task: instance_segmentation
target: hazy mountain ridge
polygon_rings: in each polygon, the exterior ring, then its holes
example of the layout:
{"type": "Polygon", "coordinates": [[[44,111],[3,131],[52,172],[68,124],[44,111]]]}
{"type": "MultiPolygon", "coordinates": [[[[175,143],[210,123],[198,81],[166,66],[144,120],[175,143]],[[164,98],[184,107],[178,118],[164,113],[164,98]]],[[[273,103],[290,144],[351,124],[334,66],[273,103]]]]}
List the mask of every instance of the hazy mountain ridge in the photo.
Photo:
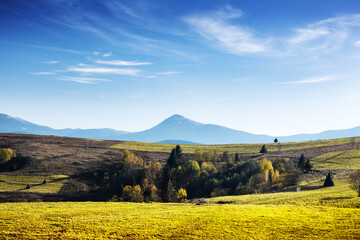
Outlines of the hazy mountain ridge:
{"type": "MultiPolygon", "coordinates": [[[[0,114],[0,132],[7,133],[16,133],[63,136],[110,140],[138,141],[143,142],[181,143],[216,144],[247,143],[270,143],[274,140],[273,136],[254,134],[217,125],[211,124],[203,124],[189,119],[180,115],[176,114],[166,119],[157,125],[147,130],[136,132],[129,132],[116,130],[107,128],[101,129],[61,129],[59,130],[44,126],[35,124],[24,120],[4,114],[0,114]]],[[[331,130],[313,134],[302,134],[280,137],[277,138],[282,142],[302,141],[360,136],[360,126],[355,128],[340,130],[331,130]]]]}

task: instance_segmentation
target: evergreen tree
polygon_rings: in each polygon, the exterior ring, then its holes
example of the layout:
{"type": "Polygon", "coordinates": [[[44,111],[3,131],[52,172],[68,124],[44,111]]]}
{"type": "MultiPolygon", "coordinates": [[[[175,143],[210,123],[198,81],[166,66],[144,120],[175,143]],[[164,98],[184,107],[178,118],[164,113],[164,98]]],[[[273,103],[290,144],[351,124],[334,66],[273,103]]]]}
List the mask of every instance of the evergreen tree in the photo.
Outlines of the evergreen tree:
{"type": "Polygon", "coordinates": [[[304,171],[305,169],[305,158],[304,154],[301,154],[301,155],[298,161],[298,168],[299,168],[304,171]]]}
{"type": "Polygon", "coordinates": [[[278,139],[276,137],[274,140],[274,143],[278,143],[278,139]]]}
{"type": "Polygon", "coordinates": [[[167,164],[166,165],[170,168],[175,168],[177,164],[177,162],[176,151],[174,147],[171,152],[167,161],[167,164]]]}
{"type": "Polygon", "coordinates": [[[313,168],[313,165],[311,164],[309,159],[307,159],[304,166],[304,172],[306,173],[310,172],[313,168]]]}
{"type": "Polygon", "coordinates": [[[267,149],[265,145],[265,144],[261,147],[260,152],[260,153],[264,154],[267,153],[267,149]]]}
{"type": "Polygon", "coordinates": [[[167,201],[168,197],[168,186],[170,179],[171,170],[169,166],[170,165],[166,165],[163,169],[163,170],[161,178],[161,183],[160,190],[161,196],[163,200],[163,201],[167,201]]]}
{"type": "Polygon", "coordinates": [[[334,186],[334,183],[332,179],[331,173],[329,172],[326,178],[323,186],[326,187],[334,186]]]}
{"type": "Polygon", "coordinates": [[[234,159],[236,163],[240,162],[240,158],[238,153],[235,153],[235,155],[234,159]]]}

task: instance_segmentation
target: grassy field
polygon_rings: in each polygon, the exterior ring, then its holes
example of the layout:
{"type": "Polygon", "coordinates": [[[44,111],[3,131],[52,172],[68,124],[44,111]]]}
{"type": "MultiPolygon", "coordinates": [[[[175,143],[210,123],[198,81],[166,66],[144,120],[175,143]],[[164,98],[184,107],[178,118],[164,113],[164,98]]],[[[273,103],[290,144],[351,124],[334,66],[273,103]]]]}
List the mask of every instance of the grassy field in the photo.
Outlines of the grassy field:
{"type": "Polygon", "coordinates": [[[360,169],[360,150],[359,150],[353,149],[355,150],[342,151],[338,151],[327,153],[311,159],[314,165],[318,169],[360,169]]]}
{"type": "Polygon", "coordinates": [[[68,175],[63,175],[41,176],[31,176],[23,175],[19,176],[13,175],[0,175],[0,191],[17,191],[38,192],[55,193],[59,191],[62,186],[66,183],[68,179],[68,175]],[[31,189],[25,189],[28,184],[30,185],[31,189]],[[46,180],[47,184],[42,184],[44,179],[46,180]]]}
{"type": "Polygon", "coordinates": [[[35,239],[78,239],[91,238],[102,239],[106,238],[115,239],[121,238],[128,239],[243,239],[360,239],[360,200],[344,180],[335,181],[336,187],[325,188],[307,191],[223,197],[209,199],[210,204],[196,205],[192,204],[140,203],[87,202],[29,203],[6,203],[0,204],[0,238],[7,238],[18,239],[22,238],[35,239]],[[226,202],[231,204],[216,204],[226,202]]]}
{"type": "MultiPolygon", "coordinates": [[[[259,153],[262,144],[230,144],[208,145],[189,145],[185,144],[181,146],[184,153],[194,153],[196,149],[200,149],[203,151],[217,151],[219,154],[226,151],[231,154],[236,153],[248,154],[252,154],[259,153]]],[[[113,148],[132,150],[140,151],[161,152],[169,152],[177,145],[173,144],[151,143],[129,142],[122,142],[111,147],[113,148]]],[[[324,140],[314,141],[301,142],[287,143],[280,143],[281,147],[281,151],[282,151],[311,148],[317,147],[338,145],[350,143],[352,140],[349,138],[345,138],[341,139],[324,140]]],[[[270,151],[278,151],[278,144],[266,144],[267,150],[270,151]]],[[[360,142],[360,137],[356,137],[358,138],[353,138],[354,142],[360,142]]]]}

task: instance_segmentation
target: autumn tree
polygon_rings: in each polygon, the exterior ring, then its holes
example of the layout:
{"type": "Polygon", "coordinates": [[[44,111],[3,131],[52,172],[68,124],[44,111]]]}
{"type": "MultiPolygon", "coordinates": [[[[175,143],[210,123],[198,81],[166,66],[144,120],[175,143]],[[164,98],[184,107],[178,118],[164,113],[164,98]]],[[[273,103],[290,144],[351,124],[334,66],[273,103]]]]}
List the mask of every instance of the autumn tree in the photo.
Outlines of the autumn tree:
{"type": "Polygon", "coordinates": [[[357,192],[359,198],[360,196],[360,170],[357,170],[357,171],[350,173],[349,179],[350,185],[351,183],[351,188],[357,192]]]}
{"type": "Polygon", "coordinates": [[[7,162],[11,160],[11,159],[16,157],[16,155],[12,149],[8,148],[1,148],[0,151],[0,164],[6,163],[7,162]]]}

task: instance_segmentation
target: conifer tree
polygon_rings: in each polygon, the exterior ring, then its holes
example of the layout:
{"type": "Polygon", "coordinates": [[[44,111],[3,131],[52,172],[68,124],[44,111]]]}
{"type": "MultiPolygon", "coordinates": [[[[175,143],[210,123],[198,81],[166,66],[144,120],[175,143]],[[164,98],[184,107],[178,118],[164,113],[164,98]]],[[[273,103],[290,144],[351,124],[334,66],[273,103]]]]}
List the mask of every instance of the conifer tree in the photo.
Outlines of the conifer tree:
{"type": "Polygon", "coordinates": [[[331,173],[329,172],[326,178],[323,186],[326,187],[334,186],[334,183],[332,179],[331,173]]]}
{"type": "Polygon", "coordinates": [[[313,165],[311,164],[309,159],[307,159],[304,165],[304,172],[306,173],[310,172],[313,168],[313,165]]]}
{"type": "Polygon", "coordinates": [[[261,147],[260,152],[260,153],[264,154],[267,153],[267,149],[265,145],[265,144],[261,147]]]}
{"type": "Polygon", "coordinates": [[[238,153],[235,153],[234,161],[237,163],[240,162],[240,158],[238,153]]]}
{"type": "Polygon", "coordinates": [[[298,161],[298,168],[299,168],[304,171],[305,169],[305,158],[304,154],[301,154],[301,155],[298,161]]]}

